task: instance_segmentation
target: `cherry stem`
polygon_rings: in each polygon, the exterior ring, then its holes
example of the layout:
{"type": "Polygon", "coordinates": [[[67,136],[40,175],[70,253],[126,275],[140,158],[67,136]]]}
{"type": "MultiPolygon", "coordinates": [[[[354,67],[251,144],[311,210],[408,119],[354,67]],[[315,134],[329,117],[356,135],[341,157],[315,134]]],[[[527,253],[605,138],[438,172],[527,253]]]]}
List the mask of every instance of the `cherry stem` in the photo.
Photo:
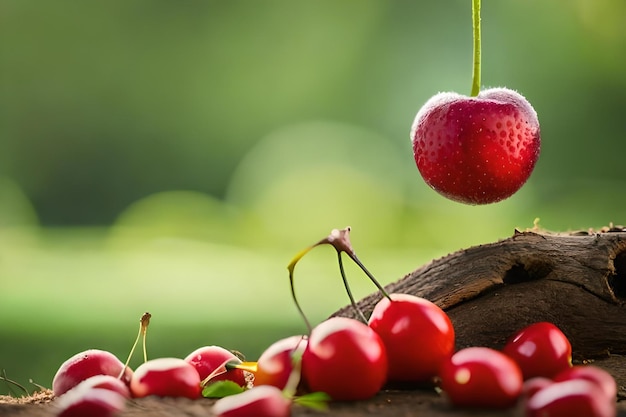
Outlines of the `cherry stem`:
{"type": "Polygon", "coordinates": [[[222,364],[217,367],[203,380],[202,380],[200,384],[203,388],[210,383],[212,379],[216,377],[224,374],[231,370],[236,369],[241,369],[237,366],[243,363],[239,360],[230,358],[225,360],[222,364]]]}
{"type": "Polygon", "coordinates": [[[287,267],[289,272],[290,287],[291,291],[292,298],[297,309],[299,313],[303,319],[306,325],[309,334],[311,333],[313,328],[311,324],[303,310],[298,302],[297,297],[295,293],[294,278],[294,270],[297,263],[303,256],[317,245],[314,245],[299,252],[292,260],[287,267]]]}
{"type": "Polygon", "coordinates": [[[258,362],[252,362],[248,361],[242,362],[241,361],[237,362],[237,361],[232,359],[224,365],[227,371],[238,369],[253,373],[256,373],[258,370],[258,362]]]}
{"type": "Polygon", "coordinates": [[[147,329],[149,325],[151,314],[147,312],[142,315],[142,316],[140,320],[140,332],[142,335],[142,343],[143,351],[144,363],[147,362],[146,337],[147,333],[147,329]]]}
{"type": "MultiPolygon", "coordinates": [[[[341,230],[334,229],[327,238],[322,241],[331,245],[340,253],[345,252],[360,269],[364,272],[381,293],[385,297],[391,300],[390,296],[381,284],[376,279],[358,258],[350,242],[349,235],[351,228],[347,227],[341,230]]],[[[347,285],[347,281],[344,280],[348,294],[350,291],[347,285]]]]}
{"type": "Polygon", "coordinates": [[[475,97],[479,94],[481,85],[481,20],[480,16],[481,0],[472,0],[472,16],[473,38],[473,68],[472,83],[471,96],[475,97]]]}
{"type": "Polygon", "coordinates": [[[367,323],[367,319],[361,309],[357,305],[355,300],[352,294],[349,284],[345,275],[341,254],[341,251],[337,251],[339,267],[342,279],[347,293],[350,300],[351,304],[356,312],[364,323],[367,323]]]}
{"type": "Polygon", "coordinates": [[[347,252],[348,255],[359,267],[368,277],[374,284],[385,298],[392,300],[389,294],[385,289],[376,279],[369,271],[360,260],[359,260],[354,252],[347,252]]]}
{"type": "Polygon", "coordinates": [[[23,391],[26,395],[30,395],[29,391],[22,385],[16,381],[9,379],[6,374],[6,370],[2,369],[2,376],[0,376],[0,380],[5,381],[10,392],[14,394],[15,394],[12,388],[11,389],[11,385],[13,385],[17,387],[23,391]]]}
{"type": "Polygon", "coordinates": [[[33,385],[39,389],[39,390],[44,391],[47,389],[46,387],[37,383],[32,380],[34,379],[29,379],[29,383],[33,385]]]}
{"type": "Polygon", "coordinates": [[[312,327],[310,322],[303,311],[296,297],[294,285],[294,272],[295,266],[304,255],[317,246],[324,244],[328,244],[334,247],[338,254],[339,268],[345,288],[352,305],[363,321],[367,323],[367,320],[355,301],[348,282],[346,278],[341,256],[342,252],[346,253],[368,277],[381,293],[385,297],[390,300],[392,299],[388,293],[358,258],[351,244],[349,237],[350,227],[347,227],[341,230],[336,229],[332,230],[330,235],[315,244],[304,249],[297,253],[288,265],[289,276],[291,292],[294,302],[308,329],[310,335],[312,327]]]}
{"type": "Polygon", "coordinates": [[[294,348],[291,353],[292,363],[292,369],[290,373],[286,383],[283,389],[283,394],[286,398],[290,399],[294,398],[297,391],[297,388],[300,382],[302,370],[301,369],[301,365],[303,353],[304,348],[301,348],[301,345],[305,339],[303,336],[298,343],[294,348]]]}
{"type": "Polygon", "coordinates": [[[119,374],[118,379],[122,378],[125,372],[134,353],[136,347],[140,338],[142,338],[143,352],[144,358],[144,362],[147,362],[146,339],[147,328],[148,328],[151,316],[151,313],[145,312],[140,319],[140,325],[138,334],[123,368],[119,374]]]}

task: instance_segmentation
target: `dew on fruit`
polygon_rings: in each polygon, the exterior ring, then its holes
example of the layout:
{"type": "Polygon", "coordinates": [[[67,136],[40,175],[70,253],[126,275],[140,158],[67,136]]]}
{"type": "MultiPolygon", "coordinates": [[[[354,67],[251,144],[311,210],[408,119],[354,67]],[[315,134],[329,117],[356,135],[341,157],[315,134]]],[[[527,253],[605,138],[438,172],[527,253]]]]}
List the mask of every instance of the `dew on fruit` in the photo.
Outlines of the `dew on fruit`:
{"type": "Polygon", "coordinates": [[[519,103],[524,103],[525,99],[514,92],[504,89],[484,93],[485,102],[471,98],[466,101],[458,95],[441,94],[425,105],[426,111],[420,110],[413,125],[420,128],[411,132],[415,158],[422,176],[431,187],[448,198],[470,204],[485,204],[495,202],[508,197],[520,187],[530,174],[538,155],[538,132],[533,130],[535,114],[531,111],[520,112],[519,103]],[[522,151],[533,146],[537,151],[529,152],[522,151]],[[513,178],[506,178],[505,170],[510,172],[513,178]],[[488,156],[491,163],[483,163],[488,156]],[[438,140],[430,142],[436,135],[438,140]],[[533,165],[527,166],[527,159],[533,165]],[[476,182],[477,177],[484,181],[476,182]],[[511,97],[510,101],[502,99],[511,97]]]}

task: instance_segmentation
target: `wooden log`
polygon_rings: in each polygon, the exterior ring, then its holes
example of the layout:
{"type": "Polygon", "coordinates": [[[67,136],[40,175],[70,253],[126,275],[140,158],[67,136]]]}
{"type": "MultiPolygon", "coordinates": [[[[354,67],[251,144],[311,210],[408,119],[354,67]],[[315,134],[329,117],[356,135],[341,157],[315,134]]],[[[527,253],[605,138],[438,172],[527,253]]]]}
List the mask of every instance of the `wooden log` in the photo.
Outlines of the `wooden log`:
{"type": "MultiPolygon", "coordinates": [[[[515,231],[513,237],[493,243],[477,246],[456,252],[426,264],[386,287],[386,291],[412,294],[431,300],[448,313],[455,327],[458,348],[470,346],[485,346],[500,348],[513,333],[526,325],[540,321],[550,321],[562,329],[572,343],[575,358],[581,360],[626,353],[626,229],[612,228],[599,233],[587,232],[560,234],[515,231]]],[[[367,317],[381,297],[377,292],[366,297],[357,303],[367,317]]],[[[351,306],[346,306],[334,314],[357,318],[351,306]]]]}

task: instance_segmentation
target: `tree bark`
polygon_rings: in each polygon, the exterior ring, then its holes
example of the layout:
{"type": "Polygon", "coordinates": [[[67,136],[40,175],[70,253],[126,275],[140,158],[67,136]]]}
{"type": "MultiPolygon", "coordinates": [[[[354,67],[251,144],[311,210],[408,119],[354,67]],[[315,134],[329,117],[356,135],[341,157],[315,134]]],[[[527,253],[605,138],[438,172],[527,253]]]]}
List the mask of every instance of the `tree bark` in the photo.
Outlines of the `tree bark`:
{"type": "MultiPolygon", "coordinates": [[[[518,231],[508,239],[459,251],[426,264],[386,287],[387,292],[413,294],[433,301],[447,312],[455,327],[457,347],[482,346],[501,348],[512,334],[526,325],[540,321],[549,321],[560,327],[572,343],[574,357],[579,360],[605,357],[611,354],[626,354],[626,231],[621,228],[613,228],[601,233],[556,234],[518,231]]],[[[368,296],[357,303],[367,317],[382,296],[376,293],[368,296]]],[[[338,311],[335,315],[358,317],[350,305],[338,311]]]]}

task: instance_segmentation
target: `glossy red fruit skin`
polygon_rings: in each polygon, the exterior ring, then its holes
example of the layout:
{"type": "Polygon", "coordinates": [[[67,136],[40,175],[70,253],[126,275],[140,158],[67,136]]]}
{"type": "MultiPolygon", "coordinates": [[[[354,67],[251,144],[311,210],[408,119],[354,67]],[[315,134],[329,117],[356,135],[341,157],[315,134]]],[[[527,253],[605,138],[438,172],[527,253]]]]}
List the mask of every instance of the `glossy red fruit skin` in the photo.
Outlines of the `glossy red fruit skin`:
{"type": "Polygon", "coordinates": [[[438,374],[441,364],[454,353],[455,343],[454,328],[447,314],[435,304],[425,299],[407,294],[389,294],[393,302],[385,297],[375,306],[369,320],[369,325],[381,338],[385,344],[388,360],[388,381],[405,381],[422,382],[430,380],[438,374]]]}
{"type": "Polygon", "coordinates": [[[591,365],[577,365],[563,371],[554,377],[554,382],[559,382],[574,379],[584,379],[596,383],[609,401],[616,401],[617,393],[617,385],[615,380],[610,373],[598,367],[591,365]]]}
{"type": "Polygon", "coordinates": [[[104,389],[113,391],[121,395],[128,400],[131,396],[129,386],[116,377],[109,375],[95,375],[84,380],[71,390],[104,389]]]}
{"type": "Polygon", "coordinates": [[[534,394],[525,404],[525,413],[526,417],[616,417],[616,405],[615,401],[609,401],[603,393],[599,386],[593,382],[582,379],[574,379],[560,382],[556,382],[541,390],[534,394]]]}
{"type": "Polygon", "coordinates": [[[540,129],[536,112],[525,98],[517,92],[504,88],[494,88],[479,92],[478,97],[469,97],[450,92],[437,94],[427,101],[417,114],[411,129],[411,137],[416,165],[427,184],[439,193],[452,200],[469,204],[486,204],[500,201],[514,194],[527,180],[532,172],[540,154],[540,129]]]}
{"type": "Polygon", "coordinates": [[[441,367],[441,387],[453,405],[460,407],[505,408],[513,406],[521,393],[523,385],[523,379],[521,371],[518,366],[511,358],[496,350],[484,347],[471,347],[460,350],[450,357],[441,367]]]}
{"type": "Polygon", "coordinates": [[[385,384],[387,372],[387,357],[383,341],[370,327],[356,320],[342,317],[333,317],[317,325],[312,331],[302,359],[302,377],[307,387],[312,391],[318,391],[325,392],[334,400],[344,401],[368,399],[375,395],[385,384]]]}
{"type": "Polygon", "coordinates": [[[76,387],[58,398],[56,402],[56,411],[55,415],[58,417],[111,417],[116,415],[125,408],[126,398],[118,393],[108,389],[101,388],[79,389],[76,387]]]}
{"type": "Polygon", "coordinates": [[[130,384],[131,395],[136,398],[144,397],[153,395],[164,397],[183,397],[194,399],[201,397],[201,382],[199,374],[193,366],[182,359],[176,358],[157,358],[144,363],[136,369],[130,384]]]}
{"type": "Polygon", "coordinates": [[[541,376],[541,377],[552,378],[560,372],[571,367],[572,349],[570,342],[560,329],[552,323],[546,322],[538,322],[524,328],[511,337],[502,350],[506,354],[518,363],[523,373],[525,379],[541,376]]]}
{"type": "Polygon", "coordinates": [[[284,397],[281,390],[273,386],[267,385],[255,387],[242,393],[222,398],[215,403],[212,409],[213,415],[220,417],[287,417],[291,415],[291,403],[288,399],[284,397]]]}
{"type": "Polygon", "coordinates": [[[522,395],[527,399],[533,396],[537,392],[542,389],[552,384],[554,380],[544,377],[534,377],[524,381],[522,391],[522,395]]]}
{"type": "MultiPolygon", "coordinates": [[[[206,378],[218,368],[225,371],[224,363],[230,360],[239,361],[236,355],[230,351],[222,347],[213,345],[201,347],[190,353],[184,360],[194,366],[198,372],[201,380],[206,378]]],[[[247,385],[246,377],[244,371],[239,369],[234,369],[212,378],[211,382],[226,380],[232,381],[243,387],[247,385]]]]}
{"type": "MultiPolygon", "coordinates": [[[[107,351],[95,349],[90,349],[76,354],[65,361],[60,367],[53,378],[52,389],[56,397],[59,396],[76,386],[80,382],[90,377],[97,375],[109,375],[118,377],[124,368],[124,364],[114,355],[107,351]]],[[[126,368],[122,380],[127,384],[129,383],[133,373],[130,368],[126,368]]]]}
{"type": "Polygon", "coordinates": [[[282,389],[286,387],[285,386],[293,369],[293,359],[296,352],[303,353],[307,344],[307,340],[302,336],[292,336],[276,341],[271,345],[262,353],[257,362],[257,370],[254,375],[254,386],[269,385],[282,389]]]}

